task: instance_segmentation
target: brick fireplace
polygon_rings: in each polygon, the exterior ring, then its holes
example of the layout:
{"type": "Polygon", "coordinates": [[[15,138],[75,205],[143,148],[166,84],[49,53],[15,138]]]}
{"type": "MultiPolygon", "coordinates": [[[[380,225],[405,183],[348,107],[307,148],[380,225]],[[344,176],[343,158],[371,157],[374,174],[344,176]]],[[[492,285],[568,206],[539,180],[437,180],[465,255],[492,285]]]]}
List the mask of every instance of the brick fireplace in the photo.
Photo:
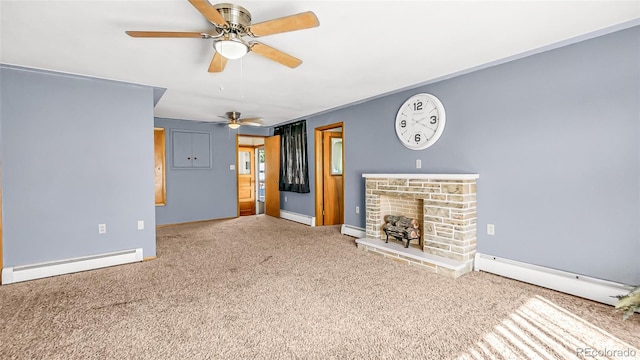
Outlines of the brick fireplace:
{"type": "Polygon", "coordinates": [[[387,258],[455,278],[472,270],[477,241],[476,182],[479,174],[362,174],[365,179],[366,203],[366,238],[356,240],[360,249],[381,255],[387,258]],[[406,250],[400,242],[391,241],[384,243],[386,237],[382,229],[385,215],[401,215],[419,219],[421,234],[420,244],[414,243],[406,250]]]}

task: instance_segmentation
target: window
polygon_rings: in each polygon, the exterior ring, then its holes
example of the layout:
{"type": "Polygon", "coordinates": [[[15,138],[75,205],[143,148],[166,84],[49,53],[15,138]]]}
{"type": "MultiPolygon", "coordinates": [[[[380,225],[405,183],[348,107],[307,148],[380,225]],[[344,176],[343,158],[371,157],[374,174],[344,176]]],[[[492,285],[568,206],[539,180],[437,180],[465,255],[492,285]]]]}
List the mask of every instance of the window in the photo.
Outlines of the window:
{"type": "Polygon", "coordinates": [[[263,147],[257,149],[258,159],[258,185],[259,193],[258,191],[259,201],[265,202],[265,179],[266,181],[265,172],[265,151],[263,147]]]}
{"type": "Polygon", "coordinates": [[[331,138],[331,175],[342,175],[342,138],[331,138]]]}

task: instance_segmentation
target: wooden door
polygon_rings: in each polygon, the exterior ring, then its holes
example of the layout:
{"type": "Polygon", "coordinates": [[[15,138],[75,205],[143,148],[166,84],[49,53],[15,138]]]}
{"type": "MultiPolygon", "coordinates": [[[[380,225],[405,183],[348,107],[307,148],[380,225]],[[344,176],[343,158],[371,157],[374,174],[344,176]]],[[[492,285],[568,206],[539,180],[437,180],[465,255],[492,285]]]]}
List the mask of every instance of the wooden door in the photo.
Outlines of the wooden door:
{"type": "Polygon", "coordinates": [[[192,155],[192,136],[190,132],[176,131],[172,131],[171,139],[172,141],[172,166],[175,168],[190,168],[193,166],[192,155]]]}
{"type": "Polygon", "coordinates": [[[165,167],[165,128],[154,128],[154,148],[155,168],[154,173],[155,195],[155,206],[166,205],[166,190],[165,167]]]}
{"type": "Polygon", "coordinates": [[[271,216],[279,218],[280,216],[280,201],[279,184],[280,162],[280,135],[265,138],[265,214],[271,216]]]}
{"type": "Polygon", "coordinates": [[[200,133],[194,132],[191,134],[192,142],[191,146],[192,152],[192,166],[195,168],[210,168],[211,166],[210,159],[211,161],[211,142],[209,133],[200,133]]]}
{"type": "Polygon", "coordinates": [[[323,207],[323,225],[334,225],[343,223],[343,207],[342,188],[343,184],[342,153],[342,132],[325,131],[323,134],[323,207]]]}
{"type": "Polygon", "coordinates": [[[240,216],[255,215],[256,202],[255,195],[255,182],[254,159],[254,151],[253,147],[238,147],[238,163],[237,167],[238,181],[238,200],[240,216]]]}

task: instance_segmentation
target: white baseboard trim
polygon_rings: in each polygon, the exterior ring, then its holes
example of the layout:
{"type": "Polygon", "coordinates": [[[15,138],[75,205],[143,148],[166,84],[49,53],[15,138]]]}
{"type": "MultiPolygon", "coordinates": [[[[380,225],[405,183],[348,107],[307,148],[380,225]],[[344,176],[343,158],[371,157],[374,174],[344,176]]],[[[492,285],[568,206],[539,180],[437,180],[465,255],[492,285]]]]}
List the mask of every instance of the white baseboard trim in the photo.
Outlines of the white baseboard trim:
{"type": "Polygon", "coordinates": [[[341,234],[351,236],[357,238],[364,238],[366,237],[366,233],[365,229],[353,226],[352,225],[342,224],[341,230],[341,234]]]}
{"type": "Polygon", "coordinates": [[[54,276],[78,272],[135,262],[139,262],[143,260],[143,252],[142,248],[134,249],[96,255],[42,263],[2,268],[2,285],[54,276]]]}
{"type": "Polygon", "coordinates": [[[281,218],[297,222],[314,227],[315,227],[315,217],[288,211],[284,210],[280,210],[280,216],[281,218]]]}
{"type": "Polygon", "coordinates": [[[474,270],[487,272],[510,278],[584,298],[614,306],[617,300],[614,296],[627,294],[633,287],[628,285],[590,277],[521,262],[479,253],[475,253],[474,270]]]}

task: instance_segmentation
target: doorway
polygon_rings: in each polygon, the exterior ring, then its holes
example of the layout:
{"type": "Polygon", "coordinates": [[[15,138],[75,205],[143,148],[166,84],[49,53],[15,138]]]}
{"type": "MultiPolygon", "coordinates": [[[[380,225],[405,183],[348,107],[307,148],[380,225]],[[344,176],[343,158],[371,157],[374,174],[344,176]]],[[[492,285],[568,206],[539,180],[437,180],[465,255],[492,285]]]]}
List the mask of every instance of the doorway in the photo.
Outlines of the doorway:
{"type": "Polygon", "coordinates": [[[237,154],[237,175],[238,201],[239,215],[241,216],[256,215],[256,193],[255,191],[256,187],[255,176],[256,172],[254,168],[255,161],[254,150],[253,146],[239,146],[237,154]]]}
{"type": "Polygon", "coordinates": [[[315,161],[315,191],[316,213],[316,225],[335,225],[344,223],[344,131],[343,122],[338,123],[316,128],[314,131],[315,149],[314,153],[315,161]]]}
{"type": "Polygon", "coordinates": [[[265,160],[265,136],[253,135],[237,135],[236,148],[237,157],[236,164],[238,216],[246,216],[264,214],[266,201],[265,194],[265,173],[266,169],[265,160]]]}

